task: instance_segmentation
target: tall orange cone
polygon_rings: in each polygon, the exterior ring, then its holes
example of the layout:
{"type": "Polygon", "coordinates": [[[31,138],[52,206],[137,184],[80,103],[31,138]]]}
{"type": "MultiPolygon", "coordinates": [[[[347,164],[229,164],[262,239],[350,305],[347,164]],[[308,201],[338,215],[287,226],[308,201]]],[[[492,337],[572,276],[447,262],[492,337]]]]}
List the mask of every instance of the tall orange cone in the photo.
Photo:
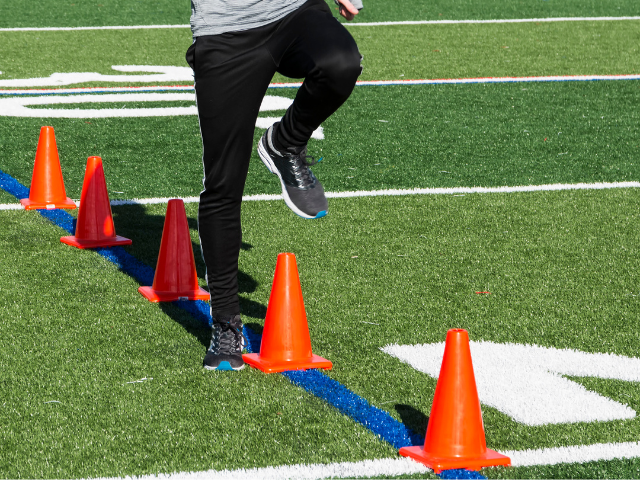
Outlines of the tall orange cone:
{"type": "Polygon", "coordinates": [[[88,158],[74,236],[67,236],[60,238],[61,242],[83,249],[115,246],[120,245],[127,245],[133,243],[130,239],[116,235],[102,162],[101,157],[93,156],[88,158]]]}
{"type": "Polygon", "coordinates": [[[281,372],[288,370],[304,370],[316,368],[331,369],[333,363],[312,353],[311,342],[297,267],[295,255],[291,253],[282,253],[278,255],[272,288],[268,305],[260,350],[259,354],[244,354],[243,358],[246,363],[267,373],[281,372]]]}
{"type": "Polygon", "coordinates": [[[207,300],[211,297],[208,292],[199,287],[192,245],[184,203],[181,199],[171,199],[168,203],[156,270],[152,287],[145,286],[139,287],[138,291],[151,302],[165,302],[179,300],[207,300]]]}
{"type": "Polygon", "coordinates": [[[444,354],[428,424],[424,446],[402,447],[399,452],[402,456],[410,457],[439,473],[443,470],[464,468],[478,471],[481,467],[503,465],[508,466],[511,462],[509,458],[485,447],[486,443],[481,410],[473,369],[467,331],[462,329],[450,329],[447,334],[444,354]]]}
{"type": "Polygon", "coordinates": [[[75,202],[66,196],[60,162],[53,127],[43,125],[41,129],[37,148],[30,189],[29,198],[21,199],[21,203],[26,210],[37,209],[72,209],[76,208],[75,202]]]}

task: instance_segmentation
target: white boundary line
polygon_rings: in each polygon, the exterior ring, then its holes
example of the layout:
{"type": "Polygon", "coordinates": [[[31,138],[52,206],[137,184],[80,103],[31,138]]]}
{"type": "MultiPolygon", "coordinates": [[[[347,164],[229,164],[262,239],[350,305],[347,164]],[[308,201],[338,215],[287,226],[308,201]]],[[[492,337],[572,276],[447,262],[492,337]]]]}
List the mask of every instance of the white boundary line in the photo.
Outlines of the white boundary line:
{"type": "MultiPolygon", "coordinates": [[[[598,183],[558,184],[520,186],[482,187],[421,188],[409,189],[394,189],[363,191],[331,192],[326,192],[327,198],[345,198],[389,196],[426,195],[441,195],[487,193],[516,193],[550,191],[619,189],[628,188],[640,188],[640,182],[632,182],[598,183]]],[[[156,198],[112,200],[110,206],[164,204],[171,199],[180,197],[158,197],[156,198]]],[[[282,194],[258,194],[243,196],[243,201],[275,201],[282,200],[282,194]]],[[[17,210],[23,207],[19,204],[0,204],[0,210],[17,210]]],[[[181,197],[184,203],[199,203],[199,196],[181,197]]]]}
{"type": "MultiPolygon", "coordinates": [[[[546,22],[593,21],[613,21],[640,20],[640,16],[630,16],[626,17],[558,17],[542,18],[520,19],[499,19],[477,20],[436,20],[414,21],[369,22],[342,23],[343,25],[352,27],[365,26],[417,25],[460,24],[476,24],[517,23],[546,22]]],[[[154,29],[190,29],[190,25],[146,25],[124,26],[96,26],[74,27],[26,27],[0,28],[0,32],[44,31],[71,31],[94,30],[131,30],[154,29]]]]}
{"type": "Polygon", "coordinates": [[[499,19],[477,20],[442,20],[420,21],[401,21],[379,22],[360,22],[344,23],[345,26],[380,26],[403,25],[427,25],[450,24],[494,24],[517,23],[538,23],[586,21],[612,21],[635,20],[640,20],[640,16],[631,16],[629,17],[563,17],[541,18],[519,19],[499,19]]]}
{"type": "MultiPolygon", "coordinates": [[[[246,469],[193,472],[181,472],[133,477],[125,477],[129,479],[152,480],[230,480],[250,478],[269,480],[286,478],[307,479],[332,478],[352,478],[407,475],[432,471],[419,463],[407,458],[387,458],[382,459],[326,464],[305,464],[246,469]]],[[[513,467],[578,463],[640,457],[640,442],[635,442],[599,444],[537,449],[538,450],[509,451],[501,452],[511,458],[513,467]]]]}
{"type": "Polygon", "coordinates": [[[16,204],[0,204],[0,211],[5,210],[19,210],[23,209],[23,208],[22,204],[18,203],[16,204]]]}
{"type": "Polygon", "coordinates": [[[512,466],[524,466],[553,465],[567,463],[584,463],[588,462],[627,458],[636,458],[640,457],[640,442],[627,442],[625,443],[618,443],[583,445],[563,447],[547,448],[533,450],[513,451],[506,451],[502,453],[510,457],[512,461],[512,466]]]}
{"type": "MultiPolygon", "coordinates": [[[[438,79],[377,80],[357,81],[355,86],[415,85],[456,84],[499,83],[536,82],[601,81],[616,80],[640,80],[640,74],[618,74],[616,75],[572,75],[550,76],[506,77],[489,77],[438,79]]],[[[92,93],[125,93],[160,92],[193,92],[195,87],[188,85],[170,85],[166,86],[144,86],[66,88],[56,89],[0,89],[0,96],[5,95],[54,95],[92,93]]],[[[271,83],[268,88],[295,88],[301,86],[301,81],[291,83],[271,83]]]]}
{"type": "MultiPolygon", "coordinates": [[[[365,191],[326,192],[326,198],[345,198],[387,196],[428,195],[466,194],[481,193],[508,193],[569,190],[594,190],[628,188],[640,188],[640,182],[620,182],[616,183],[598,183],[588,184],[584,183],[572,184],[564,184],[492,187],[463,187],[441,188],[394,189],[365,191]]],[[[142,204],[160,204],[167,203],[170,198],[152,198],[148,199],[116,200],[111,201],[111,206],[142,204]]],[[[259,194],[243,196],[243,201],[271,201],[282,200],[282,194],[259,194]]],[[[186,197],[182,199],[186,203],[199,202],[199,197],[186,197]]]]}

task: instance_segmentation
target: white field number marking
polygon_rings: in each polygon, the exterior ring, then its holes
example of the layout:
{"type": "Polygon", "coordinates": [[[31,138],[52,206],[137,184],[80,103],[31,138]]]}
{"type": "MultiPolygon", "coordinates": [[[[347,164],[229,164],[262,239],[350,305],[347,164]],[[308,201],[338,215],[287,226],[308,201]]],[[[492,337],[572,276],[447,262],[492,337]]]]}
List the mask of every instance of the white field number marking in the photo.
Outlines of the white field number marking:
{"type": "MultiPolygon", "coordinates": [[[[480,341],[470,343],[471,353],[479,398],[482,403],[495,408],[521,423],[533,426],[552,424],[619,420],[634,418],[636,414],[631,408],[589,390],[562,376],[592,377],[640,382],[640,359],[601,353],[592,354],[568,349],[561,350],[533,345],[501,344],[480,341]]],[[[382,351],[437,379],[444,352],[444,343],[414,345],[387,345],[382,351]]]]}
{"type": "MultiPolygon", "coordinates": [[[[197,109],[195,105],[195,95],[191,93],[113,93],[105,94],[57,95],[0,97],[0,116],[38,118],[103,118],[148,117],[197,115],[197,109]],[[77,108],[63,109],[44,108],[34,109],[28,107],[46,105],[106,103],[145,102],[162,102],[164,101],[183,101],[194,102],[194,105],[179,107],[123,108],[81,109],[77,108]]],[[[263,99],[259,111],[269,111],[286,110],[294,100],[285,97],[266,95],[263,99]]],[[[256,121],[256,127],[266,129],[281,118],[279,117],[259,117],[256,121]]],[[[311,136],[316,139],[324,139],[323,128],[319,127],[311,136]]]]}
{"type": "Polygon", "coordinates": [[[189,67],[134,65],[113,65],[112,69],[119,72],[134,73],[133,75],[107,75],[95,72],[82,72],[54,73],[47,77],[20,79],[0,79],[0,88],[15,87],[40,87],[63,86],[81,83],[94,82],[131,83],[179,82],[184,81],[193,83],[193,70],[189,67]]]}

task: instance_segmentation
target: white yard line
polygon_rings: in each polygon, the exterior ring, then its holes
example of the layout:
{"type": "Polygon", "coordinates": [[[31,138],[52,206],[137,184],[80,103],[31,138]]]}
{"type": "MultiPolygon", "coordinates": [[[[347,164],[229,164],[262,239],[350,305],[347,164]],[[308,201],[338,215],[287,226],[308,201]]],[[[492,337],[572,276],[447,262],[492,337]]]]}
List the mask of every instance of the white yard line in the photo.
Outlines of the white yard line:
{"type": "MultiPolygon", "coordinates": [[[[395,189],[364,191],[330,192],[326,192],[327,198],[342,198],[386,196],[427,195],[489,193],[507,193],[566,190],[594,190],[628,188],[640,188],[640,182],[620,182],[618,183],[597,183],[589,184],[583,183],[569,184],[535,185],[526,186],[482,187],[423,188],[409,189],[395,189]]],[[[141,204],[166,204],[170,198],[150,198],[149,199],[111,200],[111,206],[141,204]]],[[[243,196],[243,201],[273,201],[282,199],[281,194],[259,194],[243,196]]],[[[199,202],[199,197],[186,197],[182,199],[186,203],[199,202]]]]}
{"type": "MultiPolygon", "coordinates": [[[[415,21],[368,22],[357,22],[349,23],[345,22],[344,25],[349,27],[370,26],[409,25],[446,24],[476,24],[509,23],[554,22],[585,21],[613,21],[640,20],[640,16],[626,16],[621,17],[569,17],[514,19],[465,20],[437,20],[415,21]]],[[[190,25],[146,25],[124,26],[95,26],[73,27],[26,27],[0,28],[0,32],[33,31],[71,31],[94,30],[129,30],[152,29],[190,29],[190,25]]]]}
{"type": "MultiPolygon", "coordinates": [[[[396,476],[430,472],[431,470],[416,462],[407,458],[390,458],[355,462],[304,465],[306,464],[246,469],[193,472],[181,472],[133,477],[125,477],[129,479],[152,480],[230,480],[250,478],[255,479],[280,479],[285,478],[308,479],[337,478],[356,478],[380,476],[396,476]]],[[[617,443],[571,446],[518,451],[505,451],[501,452],[511,458],[513,467],[578,463],[640,457],[640,442],[629,442],[627,443],[617,443]]]]}
{"type": "Polygon", "coordinates": [[[628,442],[624,443],[615,443],[571,446],[518,451],[507,451],[501,452],[511,458],[513,466],[555,465],[565,463],[583,463],[595,461],[603,461],[615,459],[630,458],[636,458],[640,457],[640,442],[628,442]]]}
{"type": "Polygon", "coordinates": [[[379,22],[360,22],[344,23],[344,25],[353,27],[360,26],[379,26],[402,25],[462,24],[493,24],[516,23],[564,22],[579,21],[612,21],[635,20],[640,20],[640,16],[632,16],[630,17],[567,17],[516,19],[499,19],[477,20],[442,20],[420,21],[401,21],[379,22]]]}
{"type": "MultiPolygon", "coordinates": [[[[592,81],[640,80],[640,74],[619,74],[617,75],[570,75],[548,76],[504,77],[453,78],[433,79],[381,80],[364,80],[355,82],[357,86],[415,85],[464,84],[490,83],[545,82],[592,81]]],[[[37,96],[94,93],[126,93],[135,94],[143,92],[194,92],[194,87],[190,85],[175,85],[159,86],[150,86],[102,87],[27,89],[0,89],[0,96],[37,96]]],[[[289,83],[273,83],[268,86],[273,89],[282,88],[296,88],[302,85],[301,81],[289,83]]]]}
{"type": "MultiPolygon", "coordinates": [[[[640,188],[640,182],[618,182],[614,183],[588,183],[566,184],[533,185],[523,186],[481,187],[422,188],[408,189],[394,189],[363,191],[331,192],[326,192],[327,198],[343,198],[387,196],[428,195],[441,195],[485,193],[509,193],[574,190],[600,190],[609,189],[640,188]]],[[[171,199],[180,197],[158,197],[152,198],[117,200],[111,200],[111,206],[134,205],[166,204],[171,199]]],[[[244,196],[242,201],[275,201],[283,199],[281,194],[258,194],[244,196]]],[[[10,204],[0,204],[0,210],[17,210],[23,207],[17,203],[10,204]]],[[[199,196],[181,197],[184,203],[198,203],[199,196]]],[[[78,206],[80,201],[75,201],[78,206]]]]}

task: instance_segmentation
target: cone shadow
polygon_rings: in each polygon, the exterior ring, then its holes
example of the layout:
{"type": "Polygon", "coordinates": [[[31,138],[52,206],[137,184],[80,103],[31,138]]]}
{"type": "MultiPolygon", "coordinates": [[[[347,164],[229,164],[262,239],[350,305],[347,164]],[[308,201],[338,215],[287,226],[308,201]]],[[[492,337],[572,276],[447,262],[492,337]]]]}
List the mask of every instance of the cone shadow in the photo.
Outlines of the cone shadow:
{"type": "Polygon", "coordinates": [[[409,405],[403,404],[395,404],[395,410],[399,415],[403,424],[412,431],[423,436],[425,435],[429,421],[429,417],[419,410],[409,405]]]}
{"type": "MultiPolygon", "coordinates": [[[[111,207],[117,233],[134,241],[132,245],[125,247],[126,251],[148,266],[155,269],[159,253],[165,219],[164,208],[161,214],[149,214],[148,210],[142,205],[123,205],[111,207]]],[[[163,312],[179,324],[189,333],[199,340],[205,347],[209,346],[211,328],[170,302],[160,302],[159,305],[163,312]]],[[[240,296],[240,308],[243,315],[261,319],[265,318],[267,306],[240,296]]],[[[254,292],[259,284],[254,278],[242,271],[238,271],[238,285],[240,294],[254,292]]],[[[204,279],[206,270],[199,243],[192,241],[196,270],[199,279],[204,279]]],[[[197,229],[197,219],[187,216],[187,220],[190,229],[197,229]]],[[[250,243],[242,242],[241,249],[247,251],[254,247],[250,243]]],[[[202,288],[209,289],[205,284],[202,288]]]]}

